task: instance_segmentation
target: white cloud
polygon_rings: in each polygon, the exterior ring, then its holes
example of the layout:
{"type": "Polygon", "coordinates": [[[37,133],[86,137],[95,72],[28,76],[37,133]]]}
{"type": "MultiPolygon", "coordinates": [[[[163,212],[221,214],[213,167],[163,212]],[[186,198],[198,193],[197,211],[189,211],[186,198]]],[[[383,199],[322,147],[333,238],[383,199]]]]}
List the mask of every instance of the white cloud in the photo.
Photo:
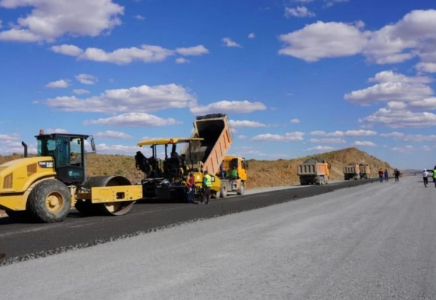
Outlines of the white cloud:
{"type": "Polygon", "coordinates": [[[407,145],[403,147],[394,147],[390,150],[402,153],[423,152],[427,152],[432,151],[432,148],[426,145],[416,148],[411,145],[407,145]]]}
{"type": "Polygon", "coordinates": [[[138,20],[143,20],[146,18],[141,15],[135,15],[134,18],[136,18],[138,20]]]}
{"type": "Polygon", "coordinates": [[[319,146],[309,148],[306,150],[311,151],[328,151],[333,150],[336,148],[329,146],[323,146],[317,145],[319,146]]]}
{"type": "Polygon", "coordinates": [[[26,42],[53,41],[65,35],[78,36],[97,36],[104,32],[108,32],[114,27],[121,24],[119,17],[124,11],[123,7],[112,2],[112,0],[95,0],[91,1],[85,0],[66,1],[52,0],[1,0],[0,7],[7,9],[15,9],[25,7],[31,7],[30,13],[25,16],[21,16],[12,27],[11,29],[0,32],[0,40],[26,42]]]}
{"type": "Polygon", "coordinates": [[[290,120],[290,123],[295,124],[301,123],[300,122],[300,120],[298,119],[294,119],[290,120]]]}
{"type": "MultiPolygon", "coordinates": [[[[12,134],[0,134],[0,154],[5,155],[9,155],[13,153],[23,153],[23,147],[21,144],[21,138],[19,134],[14,133],[12,134]]],[[[36,148],[31,145],[28,145],[28,153],[36,153],[36,148]]]]}
{"type": "Polygon", "coordinates": [[[87,90],[83,89],[74,89],[73,92],[74,93],[78,95],[81,95],[87,94],[91,93],[87,90]]]}
{"type": "Polygon", "coordinates": [[[309,134],[314,135],[320,136],[335,137],[343,137],[347,136],[349,137],[368,136],[372,136],[377,135],[377,132],[369,130],[364,130],[360,129],[361,130],[336,131],[327,133],[328,132],[322,131],[313,131],[309,134]]]}
{"type": "Polygon", "coordinates": [[[378,123],[382,124],[388,127],[394,128],[411,127],[428,127],[436,125],[436,115],[432,113],[425,112],[415,113],[410,111],[400,110],[395,110],[382,108],[373,114],[367,117],[360,120],[361,122],[378,123]]]}
{"type": "Polygon", "coordinates": [[[339,138],[332,138],[314,139],[313,138],[309,140],[309,142],[314,143],[332,144],[342,144],[347,142],[343,139],[339,138]]]}
{"type": "Polygon", "coordinates": [[[205,47],[202,45],[198,45],[198,46],[183,48],[178,48],[174,51],[181,55],[186,56],[197,56],[210,53],[209,52],[209,50],[205,47]]]}
{"type": "Polygon", "coordinates": [[[361,29],[365,27],[366,26],[364,22],[361,20],[356,21],[354,23],[355,27],[361,29]]]}
{"type": "Polygon", "coordinates": [[[247,136],[243,135],[240,135],[236,138],[241,139],[247,139],[247,136]]]}
{"type": "Polygon", "coordinates": [[[117,139],[128,139],[132,138],[132,136],[125,133],[116,131],[112,131],[108,130],[109,131],[95,133],[93,136],[98,138],[117,139]]]}
{"type": "Polygon", "coordinates": [[[89,120],[85,121],[84,125],[103,125],[110,126],[133,127],[157,127],[173,125],[178,123],[175,119],[171,118],[165,119],[152,115],[145,113],[125,113],[117,116],[106,118],[102,118],[95,120],[89,120]]]}
{"type": "Polygon", "coordinates": [[[250,39],[254,39],[256,36],[254,32],[250,33],[249,32],[248,38],[250,39]]]}
{"type": "Polygon", "coordinates": [[[268,134],[261,134],[256,136],[252,138],[253,141],[272,142],[282,142],[295,141],[299,141],[303,140],[304,133],[302,132],[291,132],[289,133],[285,133],[284,135],[274,134],[266,133],[268,134]]]}
{"type": "Polygon", "coordinates": [[[349,0],[324,0],[326,3],[325,7],[326,5],[326,7],[330,7],[338,3],[342,3],[349,2],[349,0]]]}
{"type": "Polygon", "coordinates": [[[349,130],[345,132],[345,136],[353,137],[364,136],[373,136],[377,135],[377,132],[369,130],[349,130]]]}
{"type": "Polygon", "coordinates": [[[45,100],[45,104],[51,107],[70,112],[94,112],[109,113],[132,112],[147,112],[171,108],[184,108],[196,105],[196,100],[194,96],[190,94],[188,90],[181,86],[174,84],[151,86],[144,85],[137,87],[133,87],[126,89],[119,89],[107,90],[98,96],[94,96],[83,99],[76,98],[75,96],[64,96],[51,99],[45,100]]]}
{"type": "Polygon", "coordinates": [[[106,62],[118,64],[128,64],[134,61],[141,61],[146,63],[155,62],[160,62],[166,60],[170,56],[174,55],[174,51],[158,46],[148,45],[144,45],[139,48],[135,47],[118,49],[112,52],[105,52],[104,50],[97,48],[87,48],[82,55],[79,56],[79,59],[95,61],[100,62],[106,62]]]}
{"type": "Polygon", "coordinates": [[[279,52],[279,54],[293,56],[304,60],[308,62],[315,62],[322,58],[331,57],[351,56],[360,53],[366,44],[366,34],[362,32],[355,26],[342,23],[338,23],[332,22],[326,23],[319,21],[310,25],[306,25],[303,29],[291,33],[280,35],[278,39],[284,43],[284,47],[279,52]]]}
{"type": "Polygon", "coordinates": [[[97,81],[98,83],[98,78],[95,76],[87,74],[78,74],[80,75],[76,75],[75,77],[80,83],[88,85],[94,85],[97,81]]]}
{"type": "Polygon", "coordinates": [[[61,79],[61,80],[54,81],[47,84],[46,85],[47,88],[66,88],[70,85],[69,84],[68,80],[61,79]]]}
{"type": "Polygon", "coordinates": [[[260,102],[251,102],[246,100],[242,101],[233,101],[223,100],[218,102],[212,103],[206,106],[197,106],[191,107],[190,111],[195,114],[202,114],[222,112],[223,113],[249,113],[254,111],[265,110],[266,106],[260,102]]]}
{"type": "Polygon", "coordinates": [[[54,133],[67,133],[69,132],[65,129],[61,128],[54,128],[56,129],[51,128],[47,128],[44,132],[47,134],[54,133]]]}
{"type": "Polygon", "coordinates": [[[299,7],[293,8],[285,7],[285,17],[289,18],[292,17],[313,17],[317,16],[313,12],[309,11],[306,7],[302,6],[297,6],[299,7]]]}
{"type": "Polygon", "coordinates": [[[434,50],[432,44],[436,38],[436,33],[434,29],[436,26],[436,10],[414,10],[404,16],[401,20],[394,24],[389,24],[377,31],[372,33],[363,53],[371,60],[379,64],[403,62],[412,58],[418,56],[425,62],[434,62],[432,53],[434,50]]]}
{"type": "Polygon", "coordinates": [[[56,53],[58,53],[70,56],[78,56],[82,54],[83,52],[84,51],[80,48],[74,45],[62,44],[64,45],[53,46],[49,49],[52,51],[56,53]]]}
{"type": "Polygon", "coordinates": [[[405,135],[404,133],[396,132],[390,132],[392,133],[388,133],[380,134],[380,136],[384,137],[388,137],[399,138],[404,136],[405,135]]]}
{"type": "Polygon", "coordinates": [[[369,82],[390,83],[390,82],[411,83],[421,83],[425,84],[430,83],[434,81],[434,79],[426,76],[421,76],[409,77],[403,74],[392,72],[394,71],[383,71],[378,73],[374,76],[375,77],[369,79],[369,82]]]}
{"type": "Polygon", "coordinates": [[[313,131],[309,133],[311,134],[309,135],[324,136],[327,134],[325,131],[313,131]]]}
{"type": "Polygon", "coordinates": [[[433,98],[427,98],[420,100],[416,101],[404,102],[393,101],[387,103],[387,108],[389,109],[404,110],[435,110],[436,108],[436,97],[431,97],[433,98]]]}
{"type": "Polygon", "coordinates": [[[430,73],[436,73],[436,62],[433,63],[431,62],[424,63],[426,62],[421,62],[416,65],[416,68],[418,71],[430,73]]]}
{"type": "Polygon", "coordinates": [[[225,37],[224,39],[223,37],[221,41],[223,42],[224,46],[229,47],[242,47],[241,45],[237,43],[232,40],[230,39],[232,38],[225,37]]]}
{"type": "MultiPolygon", "coordinates": [[[[371,62],[382,64],[400,63],[418,57],[422,60],[415,67],[421,72],[436,72],[436,27],[436,10],[430,9],[428,10],[413,10],[396,23],[387,25],[375,31],[362,31],[364,23],[358,21],[351,25],[343,23],[325,23],[320,21],[307,25],[302,29],[278,37],[285,45],[278,53],[293,56],[310,62],[329,57],[343,57],[361,53],[371,62]]],[[[327,6],[339,1],[328,0],[327,6]]]]}
{"type": "Polygon", "coordinates": [[[368,146],[373,147],[377,145],[370,141],[357,141],[353,144],[357,146],[368,146]]]}
{"type": "Polygon", "coordinates": [[[344,96],[344,99],[348,100],[351,102],[367,105],[374,102],[389,101],[397,101],[401,100],[406,101],[420,100],[433,94],[433,90],[428,85],[424,84],[432,80],[427,77],[408,77],[401,74],[396,74],[392,72],[382,72],[375,75],[375,77],[370,79],[370,81],[379,81],[380,83],[365,89],[354,91],[344,96]]]}
{"type": "Polygon", "coordinates": [[[397,132],[390,132],[392,133],[382,134],[380,135],[384,137],[390,137],[399,140],[410,142],[436,142],[436,135],[425,135],[417,134],[413,135],[411,134],[407,135],[403,133],[397,132]]]}
{"type": "Polygon", "coordinates": [[[191,62],[187,59],[185,58],[177,58],[176,61],[177,64],[186,64],[191,62]]]}
{"type": "Polygon", "coordinates": [[[89,60],[99,62],[115,63],[121,65],[131,63],[135,61],[140,61],[146,63],[160,62],[165,60],[169,57],[178,54],[185,56],[198,56],[209,53],[209,50],[202,45],[184,48],[178,48],[175,50],[167,49],[160,46],[152,45],[142,45],[139,49],[138,47],[122,48],[117,49],[112,52],[106,52],[105,50],[97,48],[88,48],[84,50],[72,45],[61,45],[59,46],[50,47],[52,51],[66,55],[75,56],[80,60],[89,60]]]}
{"type": "Polygon", "coordinates": [[[259,122],[254,121],[242,120],[229,120],[229,122],[231,126],[236,128],[241,127],[249,127],[254,128],[267,127],[267,125],[259,122]]]}

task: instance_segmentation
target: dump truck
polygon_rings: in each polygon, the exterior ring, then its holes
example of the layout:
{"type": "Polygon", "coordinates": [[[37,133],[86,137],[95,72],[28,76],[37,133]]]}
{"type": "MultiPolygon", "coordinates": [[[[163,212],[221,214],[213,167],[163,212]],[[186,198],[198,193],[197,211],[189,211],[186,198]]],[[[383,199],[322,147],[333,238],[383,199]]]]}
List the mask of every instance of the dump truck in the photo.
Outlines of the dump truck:
{"type": "Polygon", "coordinates": [[[316,184],[321,185],[328,184],[328,178],[329,180],[331,165],[321,158],[309,158],[304,163],[297,165],[297,174],[300,178],[300,185],[316,184]]]}
{"type": "Polygon", "coordinates": [[[344,173],[344,180],[349,180],[353,179],[355,180],[359,179],[360,169],[360,168],[359,164],[355,163],[351,163],[345,166],[343,171],[344,173]]]}
{"type": "MultiPolygon", "coordinates": [[[[71,209],[75,207],[79,212],[86,214],[124,215],[131,209],[135,201],[142,197],[142,187],[138,185],[132,185],[128,179],[122,176],[108,176],[86,177],[85,142],[90,136],[86,135],[53,133],[45,135],[42,129],[37,137],[37,157],[27,157],[27,146],[23,141],[24,151],[24,158],[11,161],[0,165],[0,209],[5,210],[7,215],[17,221],[30,220],[47,223],[63,221],[71,209]]],[[[94,140],[91,136],[91,148],[95,151],[94,140]]]]}
{"type": "Polygon", "coordinates": [[[359,166],[360,170],[360,174],[359,175],[360,179],[367,179],[371,178],[371,174],[370,176],[371,171],[370,168],[368,164],[360,163],[359,166]]]}
{"type": "Polygon", "coordinates": [[[225,198],[229,192],[235,192],[239,195],[243,195],[247,184],[247,176],[248,162],[243,157],[235,156],[225,156],[221,166],[217,175],[221,180],[221,188],[219,192],[214,196],[218,197],[225,198]]]}
{"type": "MultiPolygon", "coordinates": [[[[186,189],[186,177],[189,172],[193,172],[197,188],[196,196],[201,196],[203,175],[203,171],[207,170],[212,177],[211,195],[215,198],[226,196],[227,186],[227,178],[222,178],[216,175],[218,173],[226,155],[232,143],[232,138],[228,120],[226,114],[212,114],[203,116],[197,116],[194,122],[194,129],[190,138],[179,138],[155,139],[138,142],[139,147],[150,146],[152,150],[152,156],[148,158],[143,155],[141,151],[138,151],[135,157],[136,167],[145,173],[145,177],[142,181],[144,198],[148,199],[153,198],[171,200],[187,200],[186,189]],[[162,159],[157,158],[157,146],[165,146],[165,157],[162,159]],[[184,144],[183,148],[179,154],[176,147],[180,144],[184,144]],[[168,155],[168,147],[171,147],[171,151],[168,155]]],[[[239,186],[239,191],[243,191],[239,186]]]]}

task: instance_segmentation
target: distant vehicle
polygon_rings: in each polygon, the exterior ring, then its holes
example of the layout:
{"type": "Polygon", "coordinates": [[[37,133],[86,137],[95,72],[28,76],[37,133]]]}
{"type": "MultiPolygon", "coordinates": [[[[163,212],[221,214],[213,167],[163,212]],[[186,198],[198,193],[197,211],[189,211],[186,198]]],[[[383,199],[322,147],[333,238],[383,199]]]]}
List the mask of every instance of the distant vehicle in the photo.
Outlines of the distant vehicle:
{"type": "Polygon", "coordinates": [[[321,185],[328,184],[328,178],[329,180],[331,165],[321,158],[312,158],[307,160],[303,163],[297,166],[297,174],[300,178],[300,185],[316,184],[321,185]]]}
{"type": "Polygon", "coordinates": [[[344,167],[344,180],[348,180],[353,179],[355,180],[360,179],[369,179],[370,177],[370,168],[368,164],[360,163],[359,164],[355,163],[350,163],[344,167]]]}

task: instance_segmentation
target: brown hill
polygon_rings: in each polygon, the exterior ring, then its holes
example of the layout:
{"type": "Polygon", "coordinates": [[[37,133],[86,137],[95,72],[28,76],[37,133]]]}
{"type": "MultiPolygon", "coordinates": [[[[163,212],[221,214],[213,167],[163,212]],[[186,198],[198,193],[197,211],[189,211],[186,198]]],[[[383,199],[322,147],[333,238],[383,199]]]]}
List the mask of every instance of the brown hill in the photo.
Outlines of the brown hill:
{"type": "MultiPolygon", "coordinates": [[[[296,168],[297,164],[304,162],[308,158],[315,157],[314,155],[297,159],[287,160],[280,159],[275,161],[255,160],[249,160],[248,181],[247,188],[282,186],[299,184],[299,180],[296,168]]],[[[110,175],[121,175],[125,176],[133,183],[140,181],[143,177],[142,172],[135,169],[134,156],[93,154],[88,154],[87,159],[87,172],[88,176],[110,175]]],[[[331,164],[331,173],[330,180],[338,180],[343,179],[343,168],[346,164],[363,162],[369,164],[371,168],[371,177],[377,177],[377,170],[387,168],[392,175],[393,168],[388,163],[380,161],[379,159],[355,148],[349,148],[317,155],[316,156],[323,158],[331,164]]],[[[14,159],[21,158],[21,155],[16,154],[8,156],[0,156],[0,164],[14,159]]]]}
{"type": "Polygon", "coordinates": [[[331,174],[329,180],[342,180],[344,175],[343,172],[343,167],[350,163],[365,163],[369,165],[371,169],[371,178],[379,177],[377,173],[380,168],[389,170],[391,175],[394,169],[387,163],[380,160],[375,157],[353,147],[326,153],[308,156],[296,159],[288,160],[265,161],[249,160],[249,187],[265,187],[291,185],[299,184],[299,178],[297,175],[297,165],[312,157],[319,157],[324,159],[331,164],[331,174]]]}

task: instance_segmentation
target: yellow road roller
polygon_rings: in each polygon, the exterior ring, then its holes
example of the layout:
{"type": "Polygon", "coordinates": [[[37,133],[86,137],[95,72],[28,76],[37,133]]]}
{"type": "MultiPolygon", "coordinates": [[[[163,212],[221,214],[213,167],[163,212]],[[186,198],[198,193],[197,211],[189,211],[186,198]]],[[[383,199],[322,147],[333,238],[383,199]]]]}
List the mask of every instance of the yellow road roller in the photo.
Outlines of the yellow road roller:
{"type": "MultiPolygon", "coordinates": [[[[86,135],[53,133],[48,135],[42,131],[36,136],[37,142],[37,157],[27,157],[27,146],[24,142],[24,158],[11,161],[0,165],[0,209],[5,210],[9,217],[17,221],[28,220],[47,223],[63,221],[71,209],[75,207],[81,214],[89,214],[124,215],[131,209],[135,201],[142,198],[142,185],[132,185],[128,179],[122,176],[109,176],[87,177],[85,165],[85,142],[90,136],[86,135]]],[[[95,145],[92,136],[90,142],[93,151],[95,152],[95,145]]]]}

